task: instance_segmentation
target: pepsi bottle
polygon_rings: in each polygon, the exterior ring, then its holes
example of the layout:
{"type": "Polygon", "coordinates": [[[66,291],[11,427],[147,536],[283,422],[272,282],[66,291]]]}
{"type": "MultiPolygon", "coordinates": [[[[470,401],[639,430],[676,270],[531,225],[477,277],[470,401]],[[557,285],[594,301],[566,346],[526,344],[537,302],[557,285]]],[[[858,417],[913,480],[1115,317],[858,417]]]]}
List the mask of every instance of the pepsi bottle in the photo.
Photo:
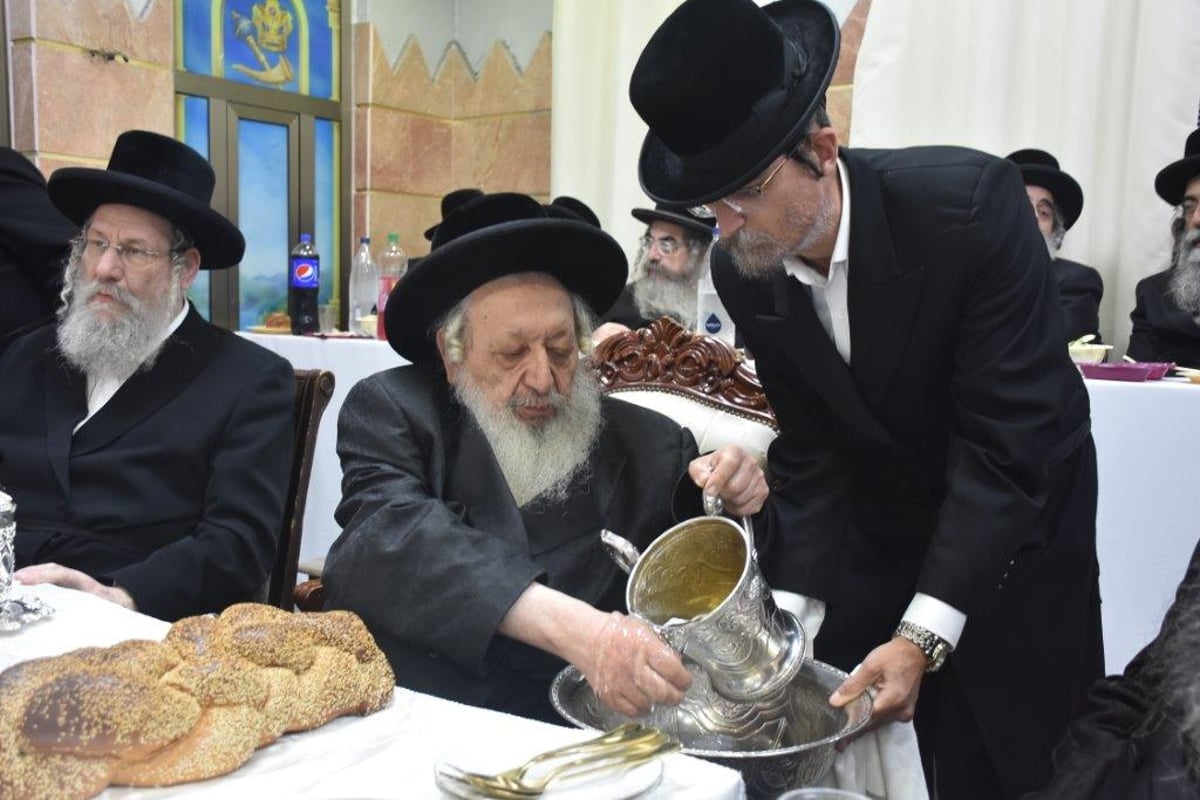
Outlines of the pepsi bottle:
{"type": "Polygon", "coordinates": [[[292,249],[289,261],[288,310],[293,334],[298,335],[320,331],[318,308],[319,276],[320,278],[319,257],[309,233],[302,233],[298,244],[292,249]]]}

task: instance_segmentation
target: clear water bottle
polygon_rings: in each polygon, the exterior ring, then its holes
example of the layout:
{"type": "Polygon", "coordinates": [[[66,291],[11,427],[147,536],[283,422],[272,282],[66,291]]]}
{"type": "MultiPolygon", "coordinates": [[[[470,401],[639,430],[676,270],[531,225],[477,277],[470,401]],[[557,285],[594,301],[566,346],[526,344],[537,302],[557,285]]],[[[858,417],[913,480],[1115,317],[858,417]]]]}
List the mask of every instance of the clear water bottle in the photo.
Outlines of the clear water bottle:
{"type": "Polygon", "coordinates": [[[319,331],[318,295],[320,284],[320,271],[319,256],[313,243],[311,234],[302,233],[298,244],[293,248],[289,260],[288,311],[291,320],[292,334],[299,335],[319,331]]]}
{"type": "Polygon", "coordinates": [[[385,309],[388,297],[396,285],[404,275],[408,266],[408,258],[405,252],[399,245],[399,236],[395,233],[389,233],[387,247],[381,254],[379,261],[379,281],[376,305],[377,311],[377,338],[386,339],[385,324],[385,309]]]}
{"type": "Polygon", "coordinates": [[[731,348],[735,346],[735,326],[730,316],[723,305],[713,283],[709,261],[719,233],[715,233],[713,243],[704,261],[700,278],[697,283],[697,303],[696,332],[713,336],[727,343],[731,348]]]}
{"type": "Polygon", "coordinates": [[[361,319],[371,314],[376,302],[379,272],[370,252],[370,238],[364,235],[360,240],[360,244],[352,265],[349,290],[350,310],[349,316],[350,330],[357,333],[362,330],[361,319]]]}

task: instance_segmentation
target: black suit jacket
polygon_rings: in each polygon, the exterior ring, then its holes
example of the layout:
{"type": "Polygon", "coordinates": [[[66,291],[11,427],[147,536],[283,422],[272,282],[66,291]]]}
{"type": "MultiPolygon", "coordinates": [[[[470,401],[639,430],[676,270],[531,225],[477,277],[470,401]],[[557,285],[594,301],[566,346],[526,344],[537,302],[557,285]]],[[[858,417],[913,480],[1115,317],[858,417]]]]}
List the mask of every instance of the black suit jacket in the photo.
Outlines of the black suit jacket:
{"type": "Polygon", "coordinates": [[[442,374],[411,365],[386,371],[360,381],[350,392],[340,414],[338,447],[343,469],[343,497],[335,516],[344,529],[328,554],[323,579],[328,591],[327,607],[353,610],[363,618],[392,664],[399,684],[462,702],[558,721],[547,700],[548,686],[563,662],[497,634],[498,623],[521,593],[536,579],[604,610],[623,609],[625,578],[598,541],[601,528],[612,530],[642,548],[673,524],[672,491],[697,449],[691,434],[660,414],[617,400],[602,398],[603,428],[590,460],[591,475],[574,485],[568,507],[539,513],[518,509],[487,441],[466,410],[453,399],[442,374]]]}
{"type": "Polygon", "coordinates": [[[815,656],[849,669],[887,639],[916,590],[937,598],[967,614],[967,624],[952,661],[1003,783],[1011,790],[1038,785],[1050,773],[1049,753],[1086,685],[1101,673],[1095,532],[1095,466],[1086,389],[1063,344],[1067,338],[1044,242],[1029,222],[1028,201],[1014,165],[971,150],[937,147],[896,151],[843,150],[851,197],[848,293],[852,361],[848,367],[821,326],[805,286],[781,272],[768,282],[742,279],[723,252],[712,261],[717,290],[756,357],[757,370],[783,430],[768,452],[773,492],[768,504],[776,547],[764,557],[771,585],[827,600],[827,617],[815,641],[815,656]]]}
{"type": "Polygon", "coordinates": [[[1066,321],[1067,342],[1092,333],[1097,343],[1101,341],[1099,330],[1099,306],[1103,293],[1103,281],[1098,271],[1086,265],[1056,257],[1052,263],[1052,269],[1066,321]]]}
{"type": "Polygon", "coordinates": [[[1135,289],[1136,304],[1131,316],[1133,326],[1127,354],[1138,361],[1173,362],[1182,366],[1200,368],[1200,326],[1194,316],[1182,310],[1168,293],[1170,270],[1154,274],[1139,281],[1135,289]]]}
{"type": "Polygon", "coordinates": [[[55,561],[127,589],[141,612],[166,620],[219,610],[232,603],[254,598],[268,575],[280,529],[292,455],[294,374],[287,361],[233,334],[210,325],[192,307],[179,328],[167,339],[152,369],[133,375],[98,413],[72,434],[87,412],[85,375],[66,365],[56,349],[54,327],[44,327],[15,343],[0,366],[0,484],[15,498],[17,509],[17,566],[55,561]]]}

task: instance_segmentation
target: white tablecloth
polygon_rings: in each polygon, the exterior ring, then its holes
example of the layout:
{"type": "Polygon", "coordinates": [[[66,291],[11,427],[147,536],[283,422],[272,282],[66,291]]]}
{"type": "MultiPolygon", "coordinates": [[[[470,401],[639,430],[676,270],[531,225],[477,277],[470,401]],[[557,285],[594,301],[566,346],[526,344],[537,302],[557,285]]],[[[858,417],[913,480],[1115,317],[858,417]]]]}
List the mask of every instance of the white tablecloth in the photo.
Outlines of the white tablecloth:
{"type": "MultiPolygon", "coordinates": [[[[343,717],[313,731],[288,735],[255,753],[248,763],[235,772],[217,779],[164,789],[110,788],[100,798],[162,798],[179,796],[223,798],[403,798],[407,800],[431,800],[444,797],[433,785],[433,764],[445,753],[490,752],[514,764],[537,752],[572,741],[593,737],[594,733],[542,723],[469,706],[398,688],[391,706],[369,717],[343,717]]],[[[56,608],[55,615],[15,633],[0,634],[0,669],[30,658],[53,655],[83,646],[105,646],[130,638],[162,639],[169,624],[121,608],[87,594],[53,586],[19,587],[18,592],[34,592],[56,608]]],[[[739,800],[745,796],[739,773],[704,761],[677,754],[665,758],[662,780],[645,798],[683,798],[739,800]]]]}
{"type": "Polygon", "coordinates": [[[1130,658],[1156,635],[1200,534],[1200,386],[1168,380],[1143,383],[1086,380],[1092,402],[1093,431],[1098,455],[1099,486],[1097,526],[1103,625],[1107,673],[1120,673],[1130,658]]]}

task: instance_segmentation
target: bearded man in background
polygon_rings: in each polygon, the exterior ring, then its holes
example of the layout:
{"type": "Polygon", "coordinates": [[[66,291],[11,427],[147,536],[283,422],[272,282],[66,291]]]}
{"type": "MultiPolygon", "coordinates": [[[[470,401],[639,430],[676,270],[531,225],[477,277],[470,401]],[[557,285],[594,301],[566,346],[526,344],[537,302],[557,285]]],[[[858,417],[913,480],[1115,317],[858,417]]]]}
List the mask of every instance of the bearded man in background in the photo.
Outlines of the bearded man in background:
{"type": "MultiPolygon", "coordinates": [[[[768,492],[761,470],[750,456],[734,446],[698,458],[692,435],[656,412],[601,396],[587,360],[593,316],[608,309],[625,283],[626,261],[617,243],[599,228],[579,219],[555,218],[531,197],[497,193],[472,200],[443,219],[434,235],[432,250],[395,290],[388,301],[386,327],[391,346],[412,363],[365,378],[350,391],[339,418],[338,450],[343,470],[343,497],[335,516],[344,529],[326,560],[327,607],[348,609],[361,615],[405,686],[462,702],[559,722],[547,696],[552,677],[569,662],[579,668],[604,702],[626,715],[644,714],[653,703],[678,704],[691,679],[677,655],[642,624],[622,614],[625,578],[599,544],[599,531],[609,528],[642,548],[676,521],[672,500],[681,483],[720,497],[732,515],[758,512],[768,492]]],[[[699,492],[688,493],[698,511],[699,492]]]]}

